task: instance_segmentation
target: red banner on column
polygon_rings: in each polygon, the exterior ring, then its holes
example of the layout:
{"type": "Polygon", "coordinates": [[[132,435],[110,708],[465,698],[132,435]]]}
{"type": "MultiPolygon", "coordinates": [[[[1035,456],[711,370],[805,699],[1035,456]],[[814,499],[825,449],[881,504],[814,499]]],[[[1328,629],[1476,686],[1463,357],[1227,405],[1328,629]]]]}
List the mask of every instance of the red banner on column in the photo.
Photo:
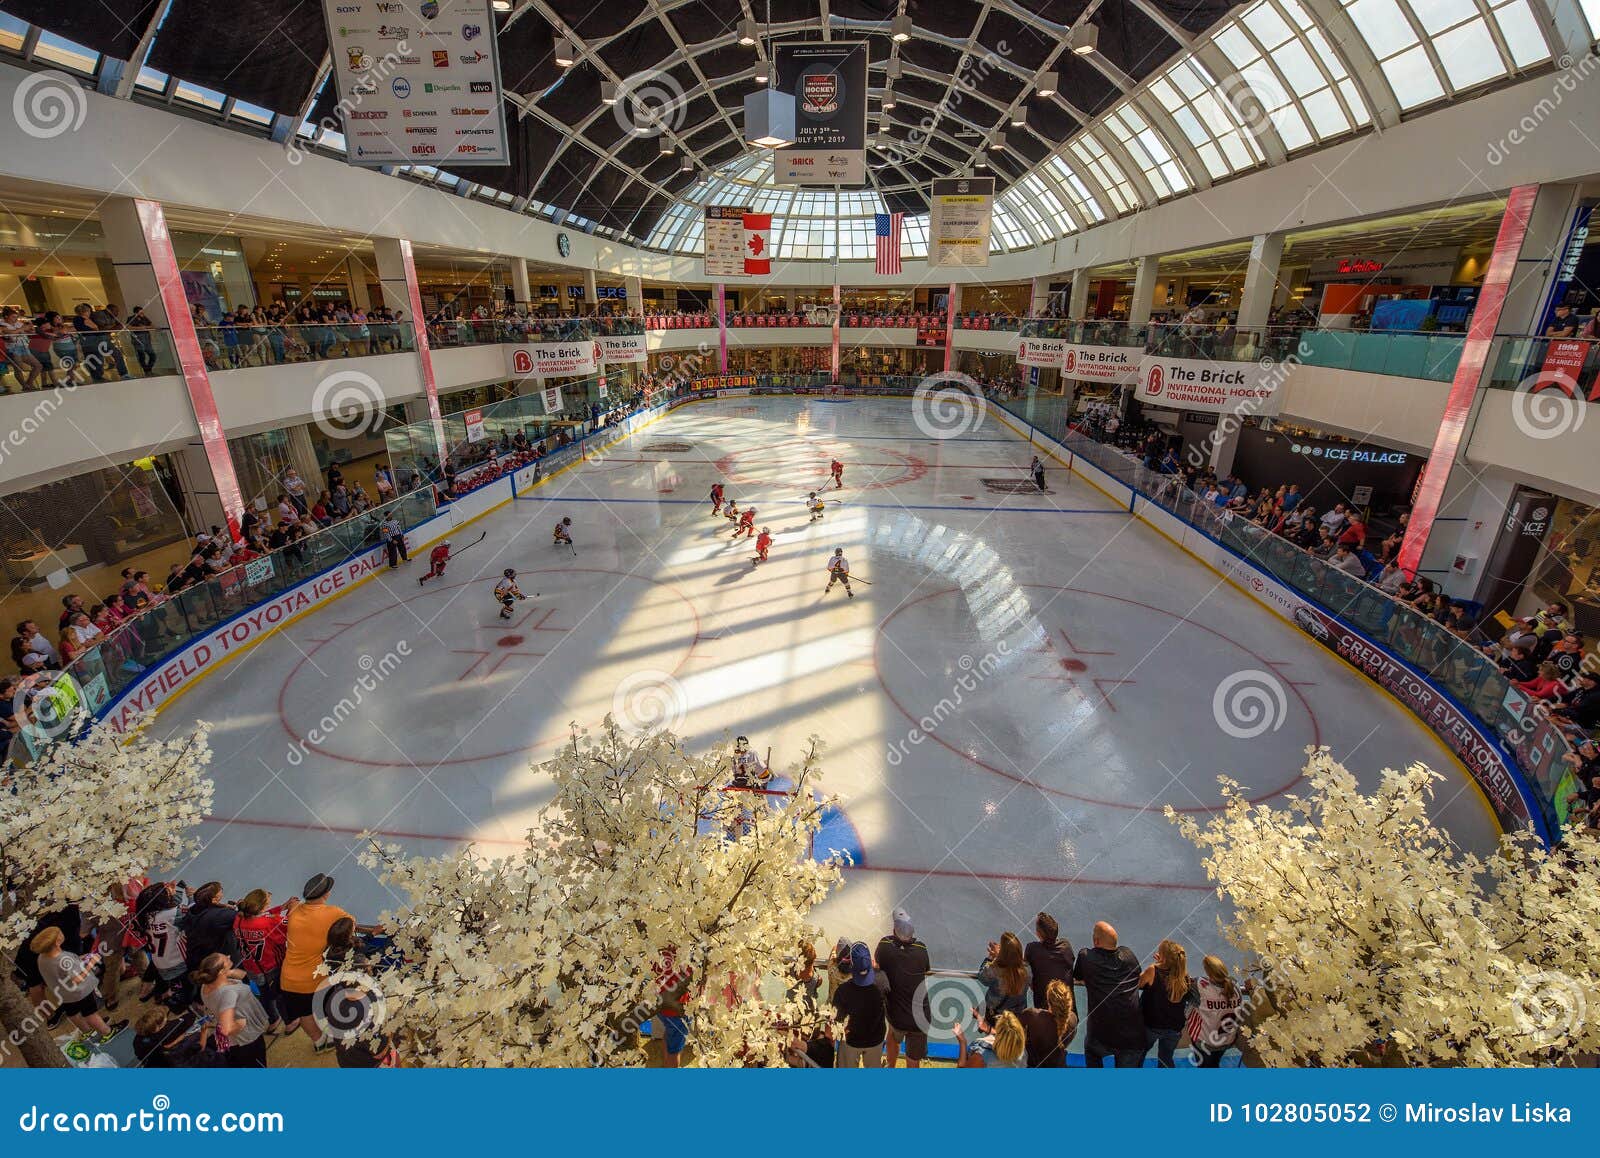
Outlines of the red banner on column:
{"type": "Polygon", "coordinates": [[[1550,341],[1536,384],[1535,389],[1559,388],[1570,397],[1578,397],[1580,376],[1592,343],[1574,339],[1558,339],[1550,341]]]}

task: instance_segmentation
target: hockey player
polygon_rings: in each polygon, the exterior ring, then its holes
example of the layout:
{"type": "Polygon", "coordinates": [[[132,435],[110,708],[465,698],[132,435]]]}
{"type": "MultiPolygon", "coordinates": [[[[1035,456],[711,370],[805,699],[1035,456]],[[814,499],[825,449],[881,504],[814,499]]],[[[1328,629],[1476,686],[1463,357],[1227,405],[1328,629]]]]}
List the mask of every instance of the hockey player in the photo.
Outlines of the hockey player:
{"type": "Polygon", "coordinates": [[[842,489],[842,479],[844,464],[840,461],[835,459],[830,462],[830,473],[836,489],[842,489]]]}
{"type": "Polygon", "coordinates": [[[756,515],[756,509],[750,506],[742,512],[740,520],[733,533],[732,537],[736,539],[742,535],[752,538],[755,534],[754,522],[756,515]]]}
{"type": "Polygon", "coordinates": [[[451,542],[447,538],[433,548],[429,556],[430,570],[418,579],[419,586],[424,585],[429,579],[442,576],[451,557],[451,542]]]}
{"type": "Polygon", "coordinates": [[[738,736],[735,741],[732,763],[731,786],[748,789],[763,788],[771,780],[771,772],[756,753],[750,750],[749,739],[744,736],[738,736]]]}
{"type": "Polygon", "coordinates": [[[824,502],[819,499],[816,492],[811,492],[806,502],[810,516],[810,522],[815,522],[822,519],[825,507],[824,502]]]}
{"type": "Polygon", "coordinates": [[[500,619],[510,619],[514,602],[523,600],[527,597],[521,592],[516,582],[516,573],[514,569],[508,568],[503,571],[503,577],[495,586],[494,593],[497,600],[501,605],[500,619]]]}
{"type": "Polygon", "coordinates": [[[554,526],[552,545],[572,545],[572,540],[570,533],[571,517],[565,517],[554,526]]]}
{"type": "Polygon", "coordinates": [[[853,598],[853,591],[850,586],[849,575],[849,565],[841,548],[837,548],[828,562],[827,567],[830,574],[830,578],[824,594],[830,593],[836,581],[842,583],[848,597],[853,598]]]}
{"type": "Polygon", "coordinates": [[[763,527],[755,543],[757,554],[755,562],[767,561],[769,550],[773,541],[773,537],[769,528],[763,527]]]}
{"type": "Polygon", "coordinates": [[[723,513],[728,520],[736,525],[740,516],[739,508],[735,499],[729,499],[726,507],[723,513]]]}
{"type": "Polygon", "coordinates": [[[720,515],[724,499],[724,487],[721,481],[713,484],[710,490],[710,499],[712,506],[712,515],[720,515]]]}
{"type": "Polygon", "coordinates": [[[1036,454],[1032,459],[1030,467],[1030,473],[1037,488],[1041,492],[1045,491],[1045,470],[1040,458],[1036,454]]]}

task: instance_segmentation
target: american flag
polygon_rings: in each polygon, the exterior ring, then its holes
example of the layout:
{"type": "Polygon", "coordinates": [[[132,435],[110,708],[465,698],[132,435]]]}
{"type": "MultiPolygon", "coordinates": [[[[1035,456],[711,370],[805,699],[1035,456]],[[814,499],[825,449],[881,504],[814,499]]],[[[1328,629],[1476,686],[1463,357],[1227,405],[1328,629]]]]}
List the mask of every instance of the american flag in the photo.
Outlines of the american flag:
{"type": "Polygon", "coordinates": [[[902,272],[900,249],[901,230],[903,213],[875,214],[875,273],[897,275],[902,272]]]}

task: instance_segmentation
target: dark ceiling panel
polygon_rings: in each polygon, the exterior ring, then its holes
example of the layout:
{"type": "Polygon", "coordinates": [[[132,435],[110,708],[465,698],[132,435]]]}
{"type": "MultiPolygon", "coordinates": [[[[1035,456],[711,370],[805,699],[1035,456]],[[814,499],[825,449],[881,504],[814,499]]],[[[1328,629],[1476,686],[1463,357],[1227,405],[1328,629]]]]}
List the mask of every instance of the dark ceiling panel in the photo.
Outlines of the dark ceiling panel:
{"type": "Polygon", "coordinates": [[[1029,102],[1027,114],[1028,125],[1033,131],[1057,144],[1061,144],[1079,129],[1079,122],[1058,103],[1053,100],[1036,99],[1029,102]]]}
{"type": "Polygon", "coordinates": [[[577,202],[572,208],[578,213],[602,224],[612,225],[607,214],[621,192],[631,181],[631,175],[612,165],[604,165],[591,179],[587,187],[578,195],[577,202]]]}
{"type": "Polygon", "coordinates": [[[696,63],[707,78],[715,83],[717,79],[734,75],[749,69],[757,59],[753,49],[734,44],[698,53],[694,56],[696,63]]]}
{"type": "MultiPolygon", "coordinates": [[[[741,5],[734,0],[693,0],[676,8],[667,17],[674,29],[687,45],[714,40],[734,30],[744,15],[741,5]]],[[[748,60],[755,55],[752,47],[738,47],[748,60]]]]}
{"type": "Polygon", "coordinates": [[[117,59],[126,60],[132,55],[159,5],[159,0],[96,0],[92,4],[80,0],[2,0],[0,10],[39,27],[117,59]]]}
{"type": "Polygon", "coordinates": [[[1155,70],[1182,47],[1167,35],[1158,24],[1131,4],[1106,5],[1097,11],[1095,21],[1100,30],[1098,45],[1099,51],[1106,59],[1136,79],[1142,79],[1155,70]]]}
{"type": "Polygon", "coordinates": [[[742,141],[729,139],[717,146],[701,154],[701,160],[707,167],[714,167],[732,159],[745,151],[745,146],[742,141]]]}
{"type": "Polygon", "coordinates": [[[599,49],[599,55],[624,83],[637,74],[663,65],[676,50],[673,40],[659,21],[652,20],[625,34],[618,36],[599,49]]]}
{"type": "Polygon", "coordinates": [[[1064,26],[1076,23],[1088,5],[1089,0],[1016,0],[1018,6],[1051,23],[1064,26]]]}
{"type": "Polygon", "coordinates": [[[907,10],[916,28],[925,29],[935,34],[963,40],[970,35],[977,16],[977,6],[951,3],[947,0],[909,0],[907,10]]]}
{"type": "MultiPolygon", "coordinates": [[[[573,33],[582,40],[589,42],[618,34],[648,7],[646,0],[608,0],[604,3],[595,3],[591,0],[551,0],[550,6],[573,33]]],[[[519,17],[519,22],[536,14],[519,17]]]]}
{"type": "Polygon", "coordinates": [[[1057,63],[1061,96],[1075,107],[1090,115],[1096,115],[1121,98],[1121,92],[1101,71],[1081,58],[1070,54],[1059,59],[1057,63]]]}
{"type": "Polygon", "coordinates": [[[531,96],[536,95],[559,79],[563,70],[554,63],[553,54],[554,35],[549,25],[535,13],[530,12],[508,25],[503,23],[497,37],[503,87],[508,91],[531,96]]]}
{"type": "Polygon", "coordinates": [[[884,194],[884,199],[890,211],[916,215],[927,212],[928,205],[923,195],[918,190],[907,190],[891,191],[884,194]]]}
{"type": "Polygon", "coordinates": [[[629,227],[628,232],[642,241],[646,239],[661,215],[668,207],[668,200],[663,194],[653,193],[643,203],[629,227]]]}
{"type": "Polygon", "coordinates": [[[568,69],[557,85],[538,101],[540,108],[565,124],[575,126],[590,114],[602,107],[600,100],[600,75],[594,68],[583,66],[568,69]]]}
{"type": "Polygon", "coordinates": [[[441,166],[444,170],[462,178],[522,197],[527,196],[544,165],[563,139],[563,135],[535,117],[519,118],[508,109],[507,123],[511,163],[504,167],[460,166],[441,166]]]}
{"type": "Polygon", "coordinates": [[[1152,6],[1190,33],[1203,32],[1222,19],[1234,8],[1242,6],[1241,0],[1149,0],[1152,6]]]}
{"type": "Polygon", "coordinates": [[[992,10],[985,21],[979,36],[979,43],[997,57],[1025,69],[1035,70],[1041,67],[1048,56],[1058,45],[1058,39],[1050,33],[1023,22],[1000,10],[992,10]]]}
{"type": "Polygon", "coordinates": [[[574,207],[570,203],[578,196],[583,184],[599,158],[595,153],[580,143],[572,140],[556,158],[549,172],[533,193],[536,200],[570,210],[574,207]]]}
{"type": "Polygon", "coordinates": [[[223,5],[210,0],[174,0],[163,26],[164,32],[156,36],[148,63],[153,68],[280,113],[298,113],[309,94],[329,45],[321,5],[305,0],[287,7],[277,0],[235,0],[223,5]]]}
{"type": "Polygon", "coordinates": [[[944,45],[924,40],[913,39],[899,46],[901,59],[933,72],[953,78],[957,73],[961,60],[961,53],[944,45]]]}

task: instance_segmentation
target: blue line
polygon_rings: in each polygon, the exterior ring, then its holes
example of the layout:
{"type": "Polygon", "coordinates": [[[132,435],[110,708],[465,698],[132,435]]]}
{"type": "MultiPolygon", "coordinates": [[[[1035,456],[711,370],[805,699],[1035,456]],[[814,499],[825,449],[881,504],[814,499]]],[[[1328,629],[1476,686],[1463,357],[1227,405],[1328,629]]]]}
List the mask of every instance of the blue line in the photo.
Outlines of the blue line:
{"type": "MultiPolygon", "coordinates": [[[[921,511],[969,511],[999,513],[1037,514],[1127,515],[1122,509],[1021,508],[969,505],[935,505],[847,502],[840,505],[856,508],[921,511]]],[[[705,499],[663,499],[533,496],[517,496],[517,502],[628,504],[683,505],[709,505],[705,499]]],[[[779,504],[804,503],[803,499],[776,500],[779,504]]]]}

